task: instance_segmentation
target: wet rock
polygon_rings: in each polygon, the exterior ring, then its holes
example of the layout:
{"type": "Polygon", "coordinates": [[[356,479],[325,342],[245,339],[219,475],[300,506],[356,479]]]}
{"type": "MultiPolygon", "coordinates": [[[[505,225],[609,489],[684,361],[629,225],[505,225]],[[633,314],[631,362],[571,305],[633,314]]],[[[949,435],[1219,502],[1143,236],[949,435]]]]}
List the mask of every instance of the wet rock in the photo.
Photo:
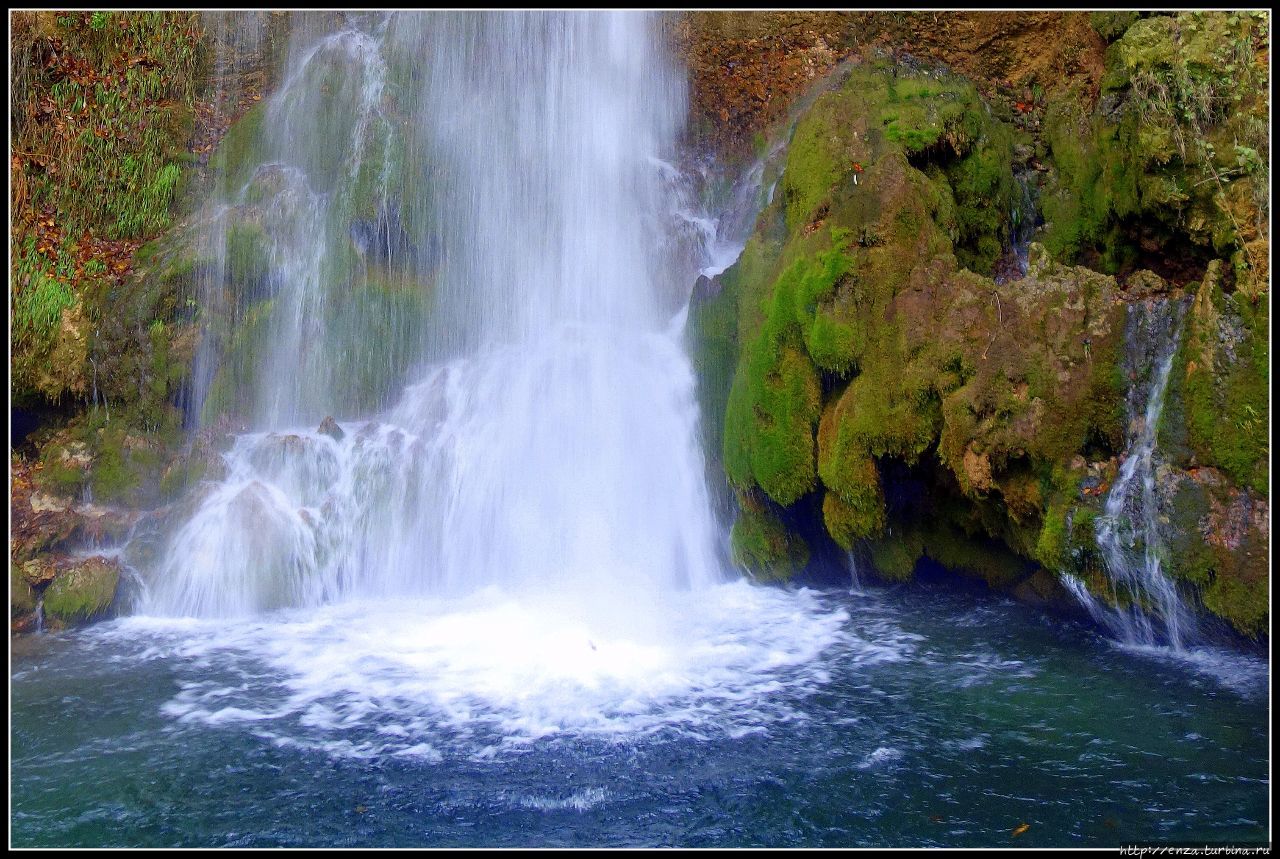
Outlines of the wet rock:
{"type": "Polygon", "coordinates": [[[46,618],[54,625],[68,626],[87,622],[105,616],[113,602],[120,577],[121,569],[117,561],[101,556],[95,556],[83,560],[71,561],[59,567],[53,582],[45,590],[43,603],[46,618]]]}
{"type": "Polygon", "coordinates": [[[59,513],[65,512],[71,508],[71,502],[67,499],[49,495],[36,491],[30,496],[30,506],[32,511],[38,513],[48,512],[59,513]]]}
{"type": "Polygon", "coordinates": [[[53,561],[47,558],[36,558],[24,562],[21,567],[21,576],[30,587],[36,590],[40,590],[47,586],[56,577],[56,567],[53,561]]]}
{"type": "Polygon", "coordinates": [[[695,282],[693,288],[691,298],[691,302],[695,304],[712,299],[719,294],[721,287],[718,281],[705,275],[700,275],[695,282]]]}
{"type": "Polygon", "coordinates": [[[340,428],[335,420],[332,416],[326,416],[317,430],[320,434],[328,436],[336,441],[341,441],[345,436],[345,432],[340,428]]]}
{"type": "Polygon", "coordinates": [[[1032,575],[1020,582],[1013,590],[1012,595],[1021,602],[1040,608],[1059,607],[1070,602],[1070,596],[1062,585],[1058,577],[1043,569],[1039,569],[1032,575]]]}
{"type": "Polygon", "coordinates": [[[77,521],[73,536],[74,540],[97,544],[117,543],[125,540],[139,515],[137,511],[86,504],[76,508],[77,521]]]}
{"type": "Polygon", "coordinates": [[[11,620],[20,618],[33,612],[36,604],[34,591],[21,570],[11,565],[10,570],[11,588],[10,592],[11,612],[11,620]]]}

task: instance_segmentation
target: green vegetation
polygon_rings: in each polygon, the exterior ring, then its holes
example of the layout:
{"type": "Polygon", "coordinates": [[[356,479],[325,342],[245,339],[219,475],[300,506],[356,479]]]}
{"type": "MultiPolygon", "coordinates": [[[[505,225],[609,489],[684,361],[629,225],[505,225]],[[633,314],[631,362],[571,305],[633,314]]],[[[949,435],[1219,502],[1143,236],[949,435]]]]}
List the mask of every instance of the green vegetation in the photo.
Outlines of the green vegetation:
{"type": "MultiPolygon", "coordinates": [[[[14,398],[32,404],[61,403],[70,397],[83,402],[105,386],[99,321],[120,313],[120,291],[127,291],[135,242],[168,229],[186,177],[184,150],[192,131],[196,95],[205,75],[205,42],[194,12],[17,12],[12,32],[14,97],[11,103],[13,150],[12,292],[14,316],[14,398]]],[[[149,319],[160,315],[153,307],[142,311],[149,319]]],[[[132,333],[145,340],[145,328],[132,333]]]]}
{"type": "MultiPolygon", "coordinates": [[[[1045,111],[1045,136],[1057,171],[1042,204],[1048,227],[1044,241],[1052,255],[1068,261],[1096,256],[1101,269],[1112,272],[1131,269],[1142,252],[1138,224],[1172,250],[1182,240],[1204,258],[1237,256],[1245,271],[1264,271],[1268,170],[1259,154],[1268,146],[1267,14],[1263,13],[1186,12],[1133,19],[1107,51],[1102,98],[1091,112],[1088,94],[1077,91],[1055,100],[1045,111]]],[[[1102,22],[1106,33],[1117,33],[1118,22],[1102,22]]]]}
{"type": "Polygon", "coordinates": [[[809,558],[809,548],[802,539],[789,531],[767,504],[750,494],[740,494],[741,512],[733,527],[731,541],[735,562],[762,581],[775,581],[786,580],[805,566],[809,558]]]}
{"type": "Polygon", "coordinates": [[[100,557],[94,557],[74,564],[61,570],[43,594],[43,604],[46,617],[55,624],[66,625],[81,623],[100,617],[108,610],[114,598],[120,572],[117,563],[100,557]]]}
{"type": "MultiPolygon", "coordinates": [[[[734,532],[735,557],[759,576],[794,568],[787,525],[820,510],[826,532],[842,549],[865,545],[880,576],[906,581],[922,557],[1040,600],[1062,598],[1053,575],[1070,571],[1103,596],[1108,589],[1094,527],[1125,440],[1127,379],[1122,371],[1126,310],[1120,285],[1108,275],[1054,261],[1089,255],[1104,269],[1131,267],[1139,254],[1126,229],[1159,199],[1133,151],[1154,152],[1135,122],[1118,128],[1069,94],[1049,103],[1045,136],[1054,157],[1045,247],[1033,244],[1027,277],[1001,285],[986,278],[1006,240],[1013,189],[1011,128],[992,118],[968,83],[872,64],[853,69],[843,87],[818,99],[796,128],[779,198],[763,214],[740,262],[720,277],[721,291],[692,316],[707,419],[743,511],[734,532]],[[890,513],[882,480],[891,464],[929,479],[937,509],[890,513]]],[[[1214,464],[1240,485],[1266,492],[1266,444],[1266,298],[1226,292],[1202,286],[1179,362],[1186,369],[1167,423],[1201,465],[1214,464]],[[1205,354],[1234,343],[1233,359],[1205,354]]],[[[1189,552],[1178,576],[1240,630],[1258,629],[1257,605],[1265,605],[1265,577],[1227,563],[1222,551],[1189,552]]],[[[1160,294],[1170,287],[1150,272],[1132,276],[1133,288],[1160,294]]],[[[1186,227],[1155,219],[1164,236],[1186,227]]]]}

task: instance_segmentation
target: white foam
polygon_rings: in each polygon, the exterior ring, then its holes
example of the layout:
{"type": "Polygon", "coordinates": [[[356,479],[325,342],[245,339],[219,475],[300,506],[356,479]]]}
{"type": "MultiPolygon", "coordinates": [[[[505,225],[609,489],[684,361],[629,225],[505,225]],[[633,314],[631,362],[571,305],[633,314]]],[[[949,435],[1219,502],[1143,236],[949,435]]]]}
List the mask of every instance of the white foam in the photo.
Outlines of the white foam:
{"type": "Polygon", "coordinates": [[[1123,652],[1170,664],[1193,672],[1239,694],[1252,697],[1266,694],[1269,675],[1269,668],[1266,660],[1240,652],[1205,646],[1186,649],[1167,646],[1132,644],[1111,641],[1112,646],[1123,652]]]}
{"type": "MultiPolygon", "coordinates": [[[[589,612],[582,602],[556,594],[539,600],[491,589],[463,598],[356,601],[235,621],[125,619],[96,634],[114,640],[134,640],[140,651],[176,660],[181,690],[161,708],[170,719],[225,729],[243,727],[275,742],[358,756],[392,754],[430,758],[453,751],[482,759],[545,737],[571,735],[617,739],[676,729],[689,737],[741,737],[800,717],[793,704],[830,680],[824,653],[838,644],[842,660],[866,647],[844,630],[849,618],[843,609],[828,609],[818,593],[756,587],[740,581],[691,592],[672,592],[642,615],[646,623],[618,623],[619,612],[589,612]],[[346,733],[355,732],[362,742],[348,743],[346,733]]],[[[887,647],[877,644],[872,660],[879,661],[887,647]]]]}
{"type": "Polygon", "coordinates": [[[903,757],[903,752],[897,748],[889,747],[878,747],[864,758],[862,762],[857,765],[859,769],[869,769],[885,763],[898,760],[903,757]]]}
{"type": "Polygon", "coordinates": [[[584,811],[606,802],[610,795],[608,791],[602,788],[589,788],[584,790],[577,792],[566,798],[557,798],[533,796],[520,798],[519,803],[522,807],[544,811],[565,810],[584,811]]]}

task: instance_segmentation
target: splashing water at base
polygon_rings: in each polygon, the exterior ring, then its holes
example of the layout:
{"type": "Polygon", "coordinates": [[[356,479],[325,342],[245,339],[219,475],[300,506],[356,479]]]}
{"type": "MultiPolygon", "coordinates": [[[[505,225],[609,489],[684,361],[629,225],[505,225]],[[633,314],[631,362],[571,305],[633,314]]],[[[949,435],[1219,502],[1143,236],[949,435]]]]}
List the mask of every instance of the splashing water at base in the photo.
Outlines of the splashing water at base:
{"type": "Polygon", "coordinates": [[[1029,846],[1102,846],[1158,840],[1266,843],[1268,802],[1267,666],[1263,659],[1222,661],[1223,676],[1120,655],[1090,632],[1003,599],[974,603],[969,594],[869,587],[862,593],[764,590],[738,581],[671,605],[672,636],[655,649],[634,636],[609,636],[582,624],[545,625],[542,606],[493,591],[459,599],[336,605],[232,621],[126,618],[74,633],[15,639],[13,674],[13,837],[15,845],[254,846],[854,846],[979,846],[1004,843],[1019,819],[1031,823],[1029,846]]]}
{"type": "Polygon", "coordinates": [[[771,702],[770,694],[786,688],[794,695],[818,687],[827,675],[818,656],[845,638],[846,612],[823,609],[813,594],[760,588],[738,581],[704,589],[695,603],[686,593],[668,593],[650,608],[660,621],[639,626],[601,615],[576,595],[535,598],[490,588],[455,599],[356,600],[228,622],[134,617],[102,632],[106,640],[150,640],[147,658],[176,658],[209,666],[208,674],[186,681],[162,710],[174,720],[217,728],[242,728],[276,744],[302,744],[345,756],[428,754],[442,742],[478,755],[560,733],[582,736],[642,735],[666,729],[687,733],[733,734],[793,717],[788,706],[771,702]],[[354,744],[345,734],[350,730],[363,738],[354,744]]]}
{"type": "MultiPolygon", "coordinates": [[[[141,616],[117,628],[120,635],[156,631],[233,679],[189,683],[164,709],[179,721],[252,725],[276,742],[297,742],[297,733],[270,728],[286,721],[306,727],[366,726],[359,751],[430,755],[441,732],[490,728],[503,743],[567,730],[614,733],[723,720],[753,724],[780,716],[767,703],[776,668],[787,666],[793,683],[816,683],[823,672],[802,667],[834,641],[842,616],[796,594],[750,588],[721,567],[699,440],[695,377],[682,345],[683,307],[694,278],[742,245],[706,219],[691,245],[688,197],[672,158],[684,110],[682,82],[660,48],[651,17],[631,14],[457,14],[371,18],[302,49],[268,115],[288,117],[280,132],[304,136],[317,62],[359,67],[363,84],[336,92],[362,120],[342,134],[344,169],[356,178],[362,158],[387,158],[388,146],[361,143],[384,119],[383,88],[413,108],[421,159],[434,164],[422,211],[449,213],[415,244],[439,247],[436,296],[424,369],[391,409],[366,419],[345,417],[334,431],[288,425],[342,407],[272,370],[258,382],[269,429],[240,436],[225,456],[226,477],[203,489],[136,597],[141,616]],[[420,91],[408,98],[393,73],[406,56],[421,57],[420,91]],[[251,706],[235,690],[244,683],[268,686],[251,706]]],[[[334,222],[345,194],[340,183],[302,207],[264,204],[276,251],[299,261],[288,292],[291,333],[273,346],[278,364],[326,334],[324,268],[301,252],[309,231],[325,238],[315,255],[332,255],[343,237],[313,225],[334,222]]],[[[309,157],[295,158],[277,192],[319,186],[309,157]]],[[[327,353],[308,349],[309,368],[327,353]]],[[[308,379],[336,380],[324,367],[308,379]]]]}

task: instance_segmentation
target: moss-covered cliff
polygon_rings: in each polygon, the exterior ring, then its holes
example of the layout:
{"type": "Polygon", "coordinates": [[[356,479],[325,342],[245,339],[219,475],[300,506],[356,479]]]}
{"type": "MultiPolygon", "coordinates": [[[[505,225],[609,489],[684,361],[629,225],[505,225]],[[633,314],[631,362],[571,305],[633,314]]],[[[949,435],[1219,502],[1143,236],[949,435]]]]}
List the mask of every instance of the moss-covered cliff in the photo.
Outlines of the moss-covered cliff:
{"type": "Polygon", "coordinates": [[[738,262],[691,312],[696,349],[717,457],[741,502],[733,539],[739,563],[771,579],[802,569],[810,558],[798,519],[820,515],[819,538],[846,550],[862,545],[885,578],[909,578],[924,556],[1040,601],[1061,596],[1056,575],[1068,571],[1108,595],[1092,529],[1126,441],[1126,319],[1134,302],[1191,302],[1161,434],[1167,454],[1168,507],[1181,511],[1169,568],[1190,596],[1249,636],[1266,627],[1267,352],[1266,237],[1257,177],[1266,171],[1243,153],[1235,169],[1212,159],[1215,140],[1254,134],[1267,89],[1256,61],[1266,50],[1255,17],[1216,13],[1093,21],[1108,39],[1101,99],[1091,99],[1084,79],[1009,110],[982,97],[973,81],[891,51],[868,51],[837,88],[817,99],[795,126],[780,187],[738,262]],[[1014,232],[1017,164],[1043,200],[1044,218],[1025,276],[992,278],[1014,232]],[[1231,59],[1243,86],[1222,105],[1224,68],[1200,57],[1207,50],[1215,63],[1231,59]],[[1183,155],[1154,149],[1150,137],[1162,134],[1186,147],[1183,155]],[[1215,111],[1189,115],[1179,98],[1208,98],[1215,111]],[[1187,75],[1207,90],[1176,90],[1187,75]]]}

